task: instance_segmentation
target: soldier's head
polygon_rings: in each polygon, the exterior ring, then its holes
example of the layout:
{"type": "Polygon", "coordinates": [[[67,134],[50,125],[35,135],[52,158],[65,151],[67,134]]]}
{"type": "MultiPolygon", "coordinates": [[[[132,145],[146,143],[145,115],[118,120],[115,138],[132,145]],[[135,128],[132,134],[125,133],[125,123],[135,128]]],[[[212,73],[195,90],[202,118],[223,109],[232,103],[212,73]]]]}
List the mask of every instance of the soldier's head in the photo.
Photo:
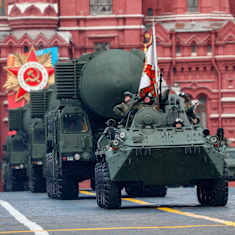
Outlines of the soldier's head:
{"type": "Polygon", "coordinates": [[[206,137],[210,135],[210,130],[208,129],[204,129],[203,131],[203,135],[206,137]]]}
{"type": "Polygon", "coordinates": [[[223,138],[224,136],[224,129],[222,128],[217,128],[217,133],[216,134],[219,138],[223,138]]]}
{"type": "Polygon", "coordinates": [[[133,94],[131,92],[127,91],[126,90],[123,94],[124,98],[124,102],[127,104],[130,102],[133,97],[133,94]]]}
{"type": "Polygon", "coordinates": [[[196,117],[191,119],[193,120],[192,121],[194,125],[198,125],[200,122],[200,118],[196,117]]]}
{"type": "Polygon", "coordinates": [[[182,119],[178,118],[175,120],[175,121],[173,126],[177,128],[182,128],[184,125],[184,121],[182,119]]]}
{"type": "Polygon", "coordinates": [[[178,95],[183,98],[185,103],[189,103],[191,100],[189,95],[185,93],[182,92],[178,95]]]}

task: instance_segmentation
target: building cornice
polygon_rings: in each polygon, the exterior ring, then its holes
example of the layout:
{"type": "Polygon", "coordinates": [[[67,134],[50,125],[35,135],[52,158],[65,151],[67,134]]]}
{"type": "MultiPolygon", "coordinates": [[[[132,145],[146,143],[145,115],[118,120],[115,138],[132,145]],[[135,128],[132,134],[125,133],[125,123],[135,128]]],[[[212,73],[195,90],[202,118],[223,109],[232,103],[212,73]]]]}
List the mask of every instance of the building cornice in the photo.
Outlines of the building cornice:
{"type": "MultiPolygon", "coordinates": [[[[220,115],[222,116],[220,117],[225,118],[235,118],[235,113],[229,113],[231,114],[227,113],[225,113],[220,115]]],[[[219,114],[212,114],[211,113],[210,118],[219,118],[219,114]]]]}
{"type": "MultiPolygon", "coordinates": [[[[218,20],[233,20],[234,18],[231,14],[219,13],[221,12],[208,14],[201,13],[197,12],[199,13],[194,13],[178,15],[168,15],[156,16],[155,15],[154,20],[158,22],[173,21],[179,21],[196,20],[211,20],[209,19],[218,20]]],[[[151,22],[153,18],[153,17],[146,16],[145,19],[145,21],[147,21],[151,22]]]]}
{"type": "Polygon", "coordinates": [[[235,102],[235,97],[223,97],[221,100],[221,102],[235,102]]]}
{"type": "Polygon", "coordinates": [[[0,27],[0,31],[5,31],[3,32],[7,31],[10,31],[11,29],[10,28],[6,26],[7,27],[0,27]]]}
{"type": "Polygon", "coordinates": [[[145,28],[144,25],[124,25],[122,26],[96,26],[80,27],[61,27],[57,30],[66,31],[80,31],[85,30],[83,31],[88,30],[86,31],[93,30],[115,30],[132,29],[143,29],[145,28]]]}
{"type": "Polygon", "coordinates": [[[144,18],[144,15],[140,14],[126,14],[116,15],[110,14],[112,15],[96,15],[80,16],[61,16],[58,18],[63,19],[95,19],[112,18],[144,18]]]}
{"type": "Polygon", "coordinates": [[[22,16],[20,17],[8,17],[9,22],[10,21],[17,20],[28,20],[32,19],[30,20],[36,20],[34,19],[39,20],[56,20],[60,19],[58,17],[50,16],[22,16]]]}

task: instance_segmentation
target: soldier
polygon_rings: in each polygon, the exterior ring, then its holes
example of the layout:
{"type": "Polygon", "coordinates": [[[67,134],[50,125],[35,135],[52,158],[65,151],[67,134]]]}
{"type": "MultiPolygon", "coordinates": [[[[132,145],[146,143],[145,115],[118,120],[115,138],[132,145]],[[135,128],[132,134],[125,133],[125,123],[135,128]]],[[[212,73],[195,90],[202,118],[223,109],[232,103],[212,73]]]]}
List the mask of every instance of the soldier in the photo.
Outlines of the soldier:
{"type": "Polygon", "coordinates": [[[182,119],[178,118],[177,118],[173,124],[174,127],[178,128],[182,128],[184,125],[184,123],[182,119]]]}
{"type": "Polygon", "coordinates": [[[190,121],[191,123],[192,121],[193,125],[198,125],[200,123],[200,119],[196,116],[195,111],[195,106],[193,105],[191,100],[188,94],[182,93],[181,93],[178,95],[184,99],[184,105],[186,114],[190,121]]]}
{"type": "Polygon", "coordinates": [[[227,139],[224,135],[224,129],[222,128],[217,128],[217,133],[216,134],[218,138],[219,142],[219,146],[222,147],[220,146],[228,147],[228,143],[227,139]]]}
{"type": "Polygon", "coordinates": [[[134,100],[134,96],[131,92],[127,91],[125,92],[124,93],[124,101],[121,103],[115,106],[114,106],[113,110],[115,114],[119,117],[126,117],[134,101],[132,100],[134,100]]]}

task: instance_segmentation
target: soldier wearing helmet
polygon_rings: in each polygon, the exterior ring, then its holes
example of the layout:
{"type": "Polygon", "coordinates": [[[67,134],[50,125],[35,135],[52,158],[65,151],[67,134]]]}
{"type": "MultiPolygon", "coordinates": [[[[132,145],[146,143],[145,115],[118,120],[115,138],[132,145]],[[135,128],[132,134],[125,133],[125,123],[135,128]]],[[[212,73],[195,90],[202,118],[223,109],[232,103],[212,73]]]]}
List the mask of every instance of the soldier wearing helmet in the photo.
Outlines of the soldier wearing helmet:
{"type": "Polygon", "coordinates": [[[123,102],[115,106],[114,106],[113,110],[115,114],[119,117],[126,117],[126,115],[127,115],[129,111],[131,106],[132,106],[134,98],[134,94],[130,93],[132,92],[127,91],[126,90],[123,94],[124,99],[123,102]]]}
{"type": "Polygon", "coordinates": [[[189,95],[182,92],[178,95],[184,99],[184,103],[185,111],[187,115],[188,118],[193,125],[198,125],[200,123],[200,119],[196,116],[195,111],[195,107],[192,103],[192,101],[189,95]]]}

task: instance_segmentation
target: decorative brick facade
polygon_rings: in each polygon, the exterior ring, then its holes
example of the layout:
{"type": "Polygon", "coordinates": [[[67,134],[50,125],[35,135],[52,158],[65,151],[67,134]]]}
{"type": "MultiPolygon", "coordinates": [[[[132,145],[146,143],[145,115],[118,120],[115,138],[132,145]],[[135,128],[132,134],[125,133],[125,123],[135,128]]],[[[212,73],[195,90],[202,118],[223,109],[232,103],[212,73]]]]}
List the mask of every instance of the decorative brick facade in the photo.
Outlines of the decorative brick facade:
{"type": "Polygon", "coordinates": [[[202,124],[210,129],[213,135],[218,127],[224,127],[226,136],[230,139],[232,145],[235,146],[235,28],[234,18],[235,14],[235,4],[233,0],[115,0],[10,0],[1,0],[0,15],[0,72],[1,76],[0,85],[0,127],[1,131],[0,146],[4,143],[7,133],[7,110],[6,95],[2,87],[6,78],[6,73],[3,68],[6,64],[6,59],[9,53],[21,53],[25,52],[33,45],[36,49],[49,47],[58,46],[61,60],[66,60],[72,57],[78,57],[83,53],[90,52],[96,49],[120,48],[128,50],[132,48],[143,49],[143,35],[154,18],[156,26],[159,62],[159,66],[164,73],[164,77],[170,86],[180,86],[183,91],[189,93],[193,99],[200,99],[202,104],[200,108],[202,124]]]}

